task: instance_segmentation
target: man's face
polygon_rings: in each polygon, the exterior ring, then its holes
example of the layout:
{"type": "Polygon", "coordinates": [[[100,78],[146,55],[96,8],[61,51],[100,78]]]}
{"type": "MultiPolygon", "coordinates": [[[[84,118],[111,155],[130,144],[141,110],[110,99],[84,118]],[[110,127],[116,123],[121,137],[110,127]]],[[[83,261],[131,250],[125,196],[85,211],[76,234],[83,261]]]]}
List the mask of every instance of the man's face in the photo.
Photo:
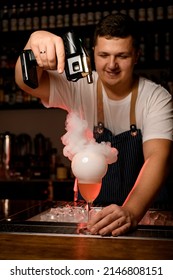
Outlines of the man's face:
{"type": "Polygon", "coordinates": [[[134,65],[137,61],[138,55],[135,51],[135,49],[133,45],[133,41],[131,36],[125,38],[118,38],[114,37],[110,39],[106,39],[105,37],[97,37],[97,43],[94,49],[94,57],[96,70],[99,76],[103,83],[112,86],[117,84],[123,82],[123,83],[130,80],[132,76],[134,65]]]}

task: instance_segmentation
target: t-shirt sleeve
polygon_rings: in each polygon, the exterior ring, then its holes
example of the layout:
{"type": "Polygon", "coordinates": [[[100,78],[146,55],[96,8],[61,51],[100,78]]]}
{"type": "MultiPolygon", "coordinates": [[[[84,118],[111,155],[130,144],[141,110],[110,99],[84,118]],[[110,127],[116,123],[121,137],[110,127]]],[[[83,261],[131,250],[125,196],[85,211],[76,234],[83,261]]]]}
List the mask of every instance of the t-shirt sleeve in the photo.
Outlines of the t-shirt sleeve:
{"type": "Polygon", "coordinates": [[[162,87],[161,86],[157,86],[153,92],[148,98],[146,102],[145,107],[146,112],[145,113],[145,117],[143,125],[143,141],[147,141],[148,140],[157,138],[162,139],[166,139],[173,140],[173,115],[172,102],[172,98],[170,94],[162,87]]]}

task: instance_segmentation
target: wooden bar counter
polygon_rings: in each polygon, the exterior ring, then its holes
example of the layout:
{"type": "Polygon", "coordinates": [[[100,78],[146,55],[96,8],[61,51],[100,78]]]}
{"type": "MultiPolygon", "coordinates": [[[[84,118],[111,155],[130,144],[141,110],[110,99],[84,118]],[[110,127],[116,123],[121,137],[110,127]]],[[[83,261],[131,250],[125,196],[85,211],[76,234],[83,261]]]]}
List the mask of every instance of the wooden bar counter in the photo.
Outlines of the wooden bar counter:
{"type": "Polygon", "coordinates": [[[162,236],[159,232],[159,228],[155,230],[153,235],[152,229],[143,227],[138,229],[133,233],[118,237],[111,237],[89,236],[77,234],[64,234],[58,232],[71,228],[71,230],[75,229],[77,225],[74,224],[68,225],[68,223],[59,223],[59,230],[58,228],[58,224],[54,223],[51,228],[47,223],[38,223],[32,222],[28,224],[26,220],[26,213],[28,218],[39,212],[36,209],[41,212],[48,208],[47,203],[39,202],[29,202],[19,201],[11,202],[10,206],[5,205],[5,201],[1,201],[0,212],[1,212],[0,221],[0,260],[24,260],[28,259],[33,260],[93,260],[114,260],[124,260],[128,259],[133,260],[173,260],[173,227],[169,226],[165,227],[165,232],[162,226],[162,236]],[[28,227],[29,224],[31,230],[23,229],[28,227]],[[26,211],[22,210],[25,204],[26,211]],[[147,236],[148,231],[151,235],[147,236]]]}
{"type": "Polygon", "coordinates": [[[173,241],[161,240],[126,239],[124,238],[102,238],[59,236],[48,236],[20,234],[8,234],[0,233],[0,259],[9,260],[23,260],[30,259],[35,260],[37,259],[42,260],[46,259],[51,260],[102,260],[100,259],[107,260],[109,259],[114,260],[124,260],[128,259],[133,260],[173,260],[173,241]]]}

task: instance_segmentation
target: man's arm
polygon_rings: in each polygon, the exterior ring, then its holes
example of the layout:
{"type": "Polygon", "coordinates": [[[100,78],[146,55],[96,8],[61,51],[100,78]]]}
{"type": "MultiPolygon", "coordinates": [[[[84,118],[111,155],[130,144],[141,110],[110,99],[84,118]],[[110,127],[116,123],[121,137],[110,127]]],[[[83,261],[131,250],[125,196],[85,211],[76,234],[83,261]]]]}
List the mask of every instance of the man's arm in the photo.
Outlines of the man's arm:
{"type": "Polygon", "coordinates": [[[172,148],[172,141],[164,139],[155,139],[146,141],[143,145],[143,149],[145,162],[141,170],[134,186],[123,205],[123,208],[128,209],[134,216],[137,221],[141,219],[151,204],[158,193],[164,182],[167,176],[170,167],[170,163],[172,148]]]}
{"type": "Polygon", "coordinates": [[[168,173],[169,168],[172,149],[172,141],[164,139],[157,139],[153,140],[149,140],[144,143],[143,148],[145,161],[134,186],[124,203],[122,207],[114,204],[106,207],[95,215],[89,223],[88,226],[92,234],[98,233],[102,235],[112,234],[114,236],[122,235],[130,229],[136,226],[150,206],[154,199],[158,193],[168,173]]]}

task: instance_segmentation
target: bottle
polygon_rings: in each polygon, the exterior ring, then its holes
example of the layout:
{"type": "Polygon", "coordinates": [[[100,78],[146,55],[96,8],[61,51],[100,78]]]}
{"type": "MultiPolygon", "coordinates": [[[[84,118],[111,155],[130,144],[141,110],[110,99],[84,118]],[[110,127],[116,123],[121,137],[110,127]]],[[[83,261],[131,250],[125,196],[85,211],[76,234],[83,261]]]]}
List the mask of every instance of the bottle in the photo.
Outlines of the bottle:
{"type": "MultiPolygon", "coordinates": [[[[102,16],[104,17],[110,14],[110,12],[109,8],[110,10],[109,1],[105,0],[103,4],[104,9],[103,10],[102,16]]],[[[124,0],[121,1],[123,2],[124,0]]]]}
{"type": "Polygon", "coordinates": [[[15,103],[18,104],[23,104],[23,91],[19,88],[16,89],[16,94],[15,103]]]}
{"type": "MultiPolygon", "coordinates": [[[[80,9],[79,18],[79,25],[82,26],[86,26],[84,25],[88,24],[88,17],[87,19],[88,13],[85,11],[87,10],[86,7],[85,2],[86,1],[82,0],[80,2],[80,7],[79,11],[80,9]]],[[[77,25],[77,22],[76,23],[77,25]]]]}
{"type": "Polygon", "coordinates": [[[72,26],[78,26],[80,22],[80,14],[78,10],[78,4],[77,0],[74,0],[73,5],[74,9],[73,7],[72,20],[72,26]]]}
{"type": "Polygon", "coordinates": [[[87,16],[87,20],[86,18],[87,25],[93,25],[94,23],[94,12],[93,1],[91,1],[89,0],[88,3],[87,11],[88,9],[87,16]]]}
{"type": "Polygon", "coordinates": [[[9,105],[10,98],[10,94],[11,88],[9,79],[4,79],[4,86],[3,84],[4,90],[4,98],[3,102],[5,105],[9,105]]]}
{"type": "Polygon", "coordinates": [[[46,1],[43,1],[42,3],[41,10],[41,14],[40,12],[41,16],[40,21],[40,25],[41,29],[47,29],[48,27],[48,20],[47,9],[47,5],[46,1]]]}
{"type": "Polygon", "coordinates": [[[65,2],[65,7],[64,22],[64,27],[69,27],[71,24],[71,20],[70,16],[71,16],[70,6],[70,2],[71,1],[67,0],[65,2]]]}
{"type": "Polygon", "coordinates": [[[15,3],[14,3],[11,8],[10,19],[10,31],[17,31],[18,27],[17,20],[17,8],[15,3]]]}
{"type": "Polygon", "coordinates": [[[121,0],[121,4],[119,6],[119,11],[124,14],[127,14],[127,4],[125,0],[121,0]]]}
{"type": "Polygon", "coordinates": [[[146,11],[145,0],[140,0],[139,4],[138,15],[138,21],[142,22],[146,21],[146,11]]]}
{"type": "Polygon", "coordinates": [[[57,157],[58,159],[57,154],[57,150],[56,148],[52,148],[50,152],[50,179],[55,180],[56,178],[56,170],[58,162],[57,157]]]}
{"type": "Polygon", "coordinates": [[[40,27],[40,22],[39,13],[38,2],[34,2],[33,13],[33,18],[32,25],[34,30],[38,30],[40,27]]]}
{"type": "Polygon", "coordinates": [[[146,20],[150,22],[153,22],[155,20],[154,5],[153,0],[148,0],[146,14],[146,20]]]}
{"type": "Polygon", "coordinates": [[[56,27],[60,28],[64,26],[63,13],[63,11],[62,0],[60,0],[58,1],[57,10],[56,25],[56,27]]]}
{"type": "Polygon", "coordinates": [[[164,18],[164,8],[160,3],[160,5],[156,7],[156,20],[163,20],[164,18]]]}
{"type": "Polygon", "coordinates": [[[166,32],[165,37],[164,52],[164,57],[166,62],[169,62],[171,58],[171,50],[170,43],[171,45],[170,39],[171,37],[170,32],[166,32]]]}
{"type": "Polygon", "coordinates": [[[14,105],[16,101],[16,86],[15,81],[11,81],[10,89],[9,94],[9,105],[14,105]]]}
{"type": "Polygon", "coordinates": [[[26,10],[25,26],[25,29],[28,30],[32,30],[32,10],[31,3],[27,3],[26,10]]]}
{"type": "Polygon", "coordinates": [[[146,61],[146,53],[145,40],[144,36],[141,36],[140,41],[140,51],[141,51],[139,60],[141,63],[145,63],[146,61]]]}
{"type": "Polygon", "coordinates": [[[95,25],[96,24],[101,20],[102,16],[101,9],[101,5],[99,0],[97,0],[95,4],[95,8],[94,21],[95,25]]]}
{"type": "Polygon", "coordinates": [[[128,12],[129,16],[130,16],[134,19],[136,19],[136,12],[135,1],[134,0],[130,0],[130,9],[129,7],[128,12]]]}
{"type": "Polygon", "coordinates": [[[9,30],[9,21],[8,6],[6,5],[3,6],[2,15],[2,32],[8,32],[9,30]]]}
{"type": "Polygon", "coordinates": [[[56,179],[61,180],[66,180],[68,177],[68,168],[62,163],[60,163],[57,167],[56,179]]]}
{"type": "Polygon", "coordinates": [[[19,6],[18,11],[18,30],[20,31],[25,30],[25,14],[24,5],[22,2],[19,6]]]}
{"type": "Polygon", "coordinates": [[[160,34],[156,33],[154,35],[154,60],[155,62],[159,62],[160,58],[160,54],[159,43],[159,35],[160,34]]]}
{"type": "Polygon", "coordinates": [[[173,5],[172,0],[171,0],[167,7],[167,19],[173,19],[173,5]]]}
{"type": "Polygon", "coordinates": [[[51,1],[50,4],[49,14],[48,19],[48,28],[49,28],[51,29],[56,27],[56,21],[55,8],[54,1],[51,1]]]}

